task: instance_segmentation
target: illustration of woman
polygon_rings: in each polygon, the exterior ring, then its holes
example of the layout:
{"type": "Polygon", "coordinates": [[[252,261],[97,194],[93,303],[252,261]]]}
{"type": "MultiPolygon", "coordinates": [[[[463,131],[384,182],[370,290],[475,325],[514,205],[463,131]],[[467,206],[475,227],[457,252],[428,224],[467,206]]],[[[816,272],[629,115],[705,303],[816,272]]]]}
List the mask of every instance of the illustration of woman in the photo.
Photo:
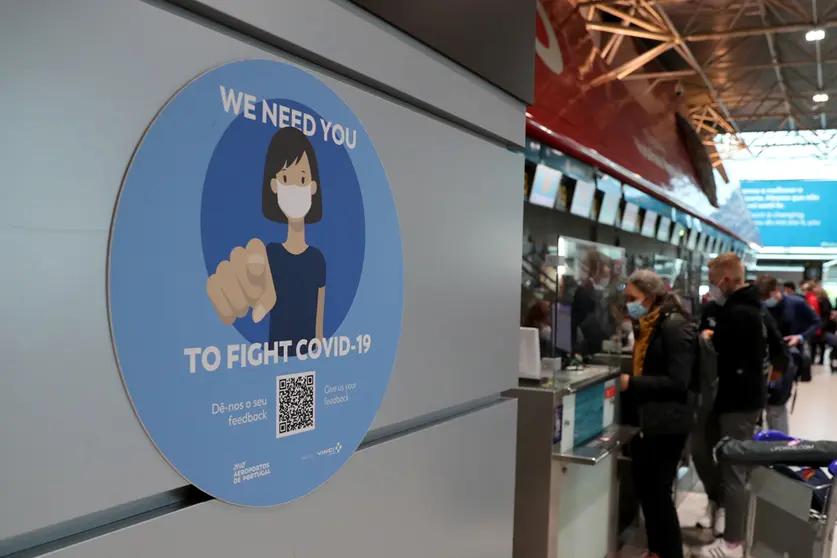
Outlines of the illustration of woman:
{"type": "Polygon", "coordinates": [[[323,337],[326,265],[322,252],[306,243],[305,226],[322,219],[322,195],[316,154],[308,138],[299,129],[287,127],[279,130],[273,137],[267,150],[262,189],[262,213],[269,221],[288,224],[287,239],[282,243],[265,244],[258,238],[251,239],[246,246],[233,249],[228,260],[222,261],[207,282],[207,293],[221,321],[228,326],[252,309],[252,319],[258,323],[269,314],[269,342],[292,341],[287,354],[294,356],[299,341],[323,337]]]}

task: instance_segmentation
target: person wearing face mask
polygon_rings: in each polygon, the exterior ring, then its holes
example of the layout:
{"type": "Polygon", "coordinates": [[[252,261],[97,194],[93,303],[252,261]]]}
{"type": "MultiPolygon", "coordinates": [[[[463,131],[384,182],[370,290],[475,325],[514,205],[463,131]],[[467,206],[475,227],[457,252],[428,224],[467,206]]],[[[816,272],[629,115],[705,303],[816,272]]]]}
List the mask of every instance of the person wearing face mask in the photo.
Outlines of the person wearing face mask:
{"type": "MultiPolygon", "coordinates": [[[[713,447],[721,439],[727,437],[740,440],[752,439],[766,402],[767,380],[765,376],[768,345],[758,287],[746,284],[744,267],[739,257],[732,253],[721,255],[709,262],[709,279],[712,298],[718,306],[712,341],[716,354],[717,390],[713,407],[707,421],[707,447],[713,447]]],[[[709,512],[715,517],[717,529],[724,535],[698,551],[698,556],[705,558],[737,558],[743,556],[748,507],[748,495],[746,487],[747,469],[721,462],[706,488],[711,500],[723,503],[723,509],[713,509],[709,512]]]]}
{"type": "Polygon", "coordinates": [[[269,342],[290,341],[288,356],[306,353],[306,341],[323,337],[324,309],[326,281],[326,263],[322,251],[306,243],[306,225],[322,219],[322,194],[316,154],[311,143],[301,130],[291,127],[278,129],[269,144],[265,160],[262,190],[262,213],[268,220],[287,225],[286,241],[265,244],[259,239],[252,239],[246,246],[233,249],[228,260],[220,263],[207,282],[207,293],[221,321],[229,325],[252,310],[251,319],[256,323],[269,316],[269,342]]]}
{"type": "Polygon", "coordinates": [[[694,397],[691,389],[697,349],[697,331],[679,297],[667,289],[661,277],[651,270],[637,270],[629,277],[625,291],[627,313],[638,325],[633,354],[633,374],[622,374],[620,382],[625,404],[625,422],[640,427],[640,435],[632,442],[631,451],[634,484],[644,514],[649,555],[661,558],[683,558],[683,549],[680,526],[673,498],[673,485],[694,417],[694,397]]]}

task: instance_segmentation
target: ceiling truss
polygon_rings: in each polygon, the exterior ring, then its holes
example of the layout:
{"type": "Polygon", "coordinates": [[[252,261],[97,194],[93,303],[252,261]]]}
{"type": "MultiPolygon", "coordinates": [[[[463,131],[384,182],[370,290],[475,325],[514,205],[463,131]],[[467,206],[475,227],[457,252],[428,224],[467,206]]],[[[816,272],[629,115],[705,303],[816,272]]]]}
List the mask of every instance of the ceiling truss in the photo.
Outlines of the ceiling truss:
{"type": "Polygon", "coordinates": [[[837,0],[589,0],[576,3],[587,20],[588,30],[599,38],[600,53],[611,69],[594,83],[599,86],[614,80],[647,80],[654,86],[663,82],[679,81],[683,88],[687,114],[707,145],[716,168],[726,159],[749,148],[741,132],[785,132],[781,137],[768,135],[750,154],[759,156],[772,147],[788,146],[787,134],[798,134],[791,145],[811,147],[817,157],[835,157],[835,137],[814,131],[830,129],[830,120],[837,116],[837,108],[829,110],[828,103],[813,102],[814,94],[831,93],[837,102],[837,0]],[[805,41],[805,34],[814,29],[825,31],[825,40],[811,42],[805,41]],[[716,150],[711,148],[718,137],[728,138],[716,150]]]}

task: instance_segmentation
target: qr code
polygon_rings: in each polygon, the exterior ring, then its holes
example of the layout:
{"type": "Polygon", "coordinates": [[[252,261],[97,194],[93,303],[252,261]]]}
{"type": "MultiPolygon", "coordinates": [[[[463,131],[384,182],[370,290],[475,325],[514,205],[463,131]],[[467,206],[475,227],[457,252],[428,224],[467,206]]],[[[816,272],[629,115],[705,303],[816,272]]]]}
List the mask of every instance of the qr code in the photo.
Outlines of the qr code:
{"type": "Polygon", "coordinates": [[[280,438],[309,431],[315,429],[315,387],[316,383],[314,371],[277,377],[277,412],[276,437],[280,438]]]}

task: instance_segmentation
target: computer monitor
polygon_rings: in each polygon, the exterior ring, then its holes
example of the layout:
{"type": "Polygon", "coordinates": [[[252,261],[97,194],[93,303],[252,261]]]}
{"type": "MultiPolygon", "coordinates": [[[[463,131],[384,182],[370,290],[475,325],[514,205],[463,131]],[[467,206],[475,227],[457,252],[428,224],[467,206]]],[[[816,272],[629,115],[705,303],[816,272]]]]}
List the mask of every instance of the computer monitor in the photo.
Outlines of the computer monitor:
{"type": "Polygon", "coordinates": [[[621,226],[622,229],[628,232],[637,232],[638,226],[638,218],[639,208],[635,204],[627,203],[624,210],[621,226]]]}
{"type": "Polygon", "coordinates": [[[645,213],[642,227],[641,232],[642,235],[650,238],[654,238],[656,230],[658,215],[654,212],[650,210],[646,210],[645,213]]]}
{"type": "Polygon", "coordinates": [[[699,232],[694,228],[689,230],[687,245],[687,249],[691,250],[695,250],[697,243],[699,232]]]}
{"type": "Polygon", "coordinates": [[[529,200],[532,204],[550,208],[554,206],[558,192],[559,186],[562,176],[561,172],[541,164],[536,167],[529,200]]]}
{"type": "Polygon", "coordinates": [[[669,242],[671,233],[671,221],[669,218],[661,216],[659,220],[659,223],[657,235],[657,240],[665,242],[669,242]]]}
{"type": "Polygon", "coordinates": [[[567,304],[562,304],[558,303],[553,305],[553,343],[557,349],[571,355],[573,351],[572,340],[572,331],[571,306],[567,304]]]}
{"type": "Polygon", "coordinates": [[[620,194],[605,192],[599,213],[598,219],[600,223],[611,226],[615,224],[621,199],[620,194]]]}
{"type": "Polygon", "coordinates": [[[593,207],[593,203],[596,189],[595,185],[589,182],[578,180],[576,183],[569,213],[586,218],[590,217],[593,207]]]}
{"type": "Polygon", "coordinates": [[[681,242],[682,237],[684,234],[686,229],[683,225],[679,223],[675,223],[673,229],[670,242],[675,245],[679,246],[681,242]]]}

